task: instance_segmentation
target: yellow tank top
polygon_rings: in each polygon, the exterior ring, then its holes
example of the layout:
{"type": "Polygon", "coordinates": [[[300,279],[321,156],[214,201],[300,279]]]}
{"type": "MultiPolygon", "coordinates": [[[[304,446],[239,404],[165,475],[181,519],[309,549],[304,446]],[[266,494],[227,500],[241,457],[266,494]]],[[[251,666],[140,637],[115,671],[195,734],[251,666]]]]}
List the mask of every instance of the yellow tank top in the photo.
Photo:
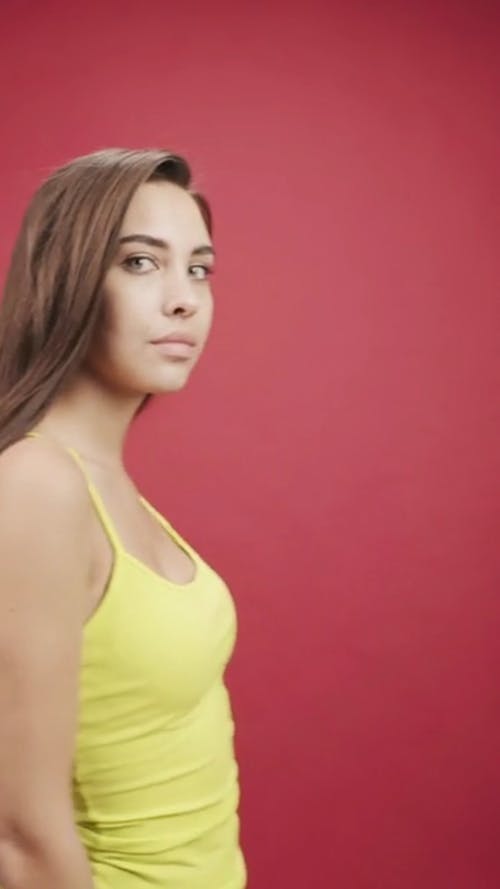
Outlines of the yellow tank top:
{"type": "Polygon", "coordinates": [[[168,581],[124,549],[101,498],[76,450],[68,448],[86,478],[89,494],[114,551],[114,566],[102,601],[84,627],[80,682],[80,709],[74,761],[73,788],[75,820],[90,862],[96,889],[244,889],[247,873],[239,842],[239,794],[238,769],[233,750],[234,723],[223,673],[232,653],[236,635],[236,616],[233,601],[225,583],[152,505],[141,496],[142,503],[193,561],[197,571],[192,582],[181,585],[168,581]]]}

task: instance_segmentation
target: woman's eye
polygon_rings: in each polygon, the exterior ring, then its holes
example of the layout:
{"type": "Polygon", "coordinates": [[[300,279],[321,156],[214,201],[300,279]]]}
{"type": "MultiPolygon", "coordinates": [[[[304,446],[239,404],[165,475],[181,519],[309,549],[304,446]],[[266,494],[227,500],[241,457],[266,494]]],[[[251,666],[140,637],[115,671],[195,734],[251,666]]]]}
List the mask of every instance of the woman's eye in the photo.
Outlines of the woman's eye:
{"type": "Polygon", "coordinates": [[[148,256],[138,255],[136,256],[128,257],[123,263],[125,267],[134,272],[139,272],[139,273],[150,270],[151,266],[156,268],[156,264],[152,258],[148,256]],[[152,266],[143,265],[143,263],[150,263],[152,266]]]}
{"type": "Polygon", "coordinates": [[[214,272],[212,267],[198,264],[191,266],[191,269],[197,270],[200,274],[195,274],[197,275],[193,276],[200,280],[207,279],[214,272]]]}

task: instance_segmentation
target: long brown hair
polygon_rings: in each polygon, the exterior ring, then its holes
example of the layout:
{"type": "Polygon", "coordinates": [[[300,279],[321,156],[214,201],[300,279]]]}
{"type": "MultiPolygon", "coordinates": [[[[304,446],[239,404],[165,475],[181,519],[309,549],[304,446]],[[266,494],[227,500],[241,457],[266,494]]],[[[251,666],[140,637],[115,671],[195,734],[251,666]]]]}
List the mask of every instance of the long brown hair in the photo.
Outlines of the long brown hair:
{"type": "MultiPolygon", "coordinates": [[[[82,365],[102,311],[101,284],[117,249],[118,237],[128,205],[137,188],[146,181],[167,180],[184,188],[196,200],[210,235],[213,229],[211,210],[206,198],[191,188],[191,168],[184,158],[167,150],[110,148],[76,158],[53,172],[36,191],[25,213],[13,251],[0,308],[0,452],[23,436],[45,413],[55,397],[82,365]]],[[[146,395],[139,409],[143,408],[151,396],[146,395]]]]}

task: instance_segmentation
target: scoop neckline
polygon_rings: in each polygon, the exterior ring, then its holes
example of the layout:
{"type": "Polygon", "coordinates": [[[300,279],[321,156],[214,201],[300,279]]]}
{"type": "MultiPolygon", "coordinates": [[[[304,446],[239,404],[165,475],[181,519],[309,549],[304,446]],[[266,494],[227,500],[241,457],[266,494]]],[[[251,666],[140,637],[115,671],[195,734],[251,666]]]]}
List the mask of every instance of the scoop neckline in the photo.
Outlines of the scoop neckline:
{"type": "Polygon", "coordinates": [[[128,561],[135,565],[142,570],[147,572],[151,576],[158,582],[182,592],[192,587],[198,583],[200,569],[199,565],[189,553],[191,560],[195,564],[195,576],[189,581],[185,583],[180,583],[172,580],[162,575],[134,554],[121,547],[120,555],[128,561]]]}
{"type": "Polygon", "coordinates": [[[117,595],[120,596],[120,584],[124,579],[123,574],[130,565],[148,576],[154,583],[146,583],[146,590],[160,597],[165,597],[165,601],[171,600],[169,594],[176,597],[176,601],[181,601],[195,586],[200,574],[200,565],[197,559],[197,571],[194,580],[186,584],[178,584],[165,578],[137,557],[121,547],[114,547],[111,571],[101,597],[93,610],[84,621],[83,626],[84,633],[91,632],[94,625],[106,618],[106,611],[113,606],[113,601],[117,595]]]}
{"type": "MultiPolygon", "coordinates": [[[[121,557],[143,570],[158,582],[181,592],[190,588],[198,583],[200,572],[200,561],[197,555],[189,545],[175,530],[166,519],[141,493],[137,491],[137,498],[156,520],[166,534],[184,551],[194,565],[195,571],[194,577],[186,583],[180,583],[170,579],[163,575],[125,547],[115,528],[100,492],[92,481],[88,480],[88,484],[97,496],[101,507],[105,513],[107,521],[111,524],[114,537],[112,542],[116,559],[121,557]]],[[[111,585],[116,564],[114,561],[110,581],[111,585]]]]}
{"type": "Polygon", "coordinates": [[[151,574],[161,580],[165,581],[168,585],[176,587],[182,590],[196,584],[198,580],[200,571],[200,559],[191,547],[172,526],[168,520],[149,502],[145,496],[138,492],[138,499],[152,515],[160,525],[166,534],[187,556],[190,560],[194,568],[194,574],[193,578],[185,583],[180,583],[165,577],[138,557],[124,549],[125,554],[139,565],[145,568],[151,574]]]}

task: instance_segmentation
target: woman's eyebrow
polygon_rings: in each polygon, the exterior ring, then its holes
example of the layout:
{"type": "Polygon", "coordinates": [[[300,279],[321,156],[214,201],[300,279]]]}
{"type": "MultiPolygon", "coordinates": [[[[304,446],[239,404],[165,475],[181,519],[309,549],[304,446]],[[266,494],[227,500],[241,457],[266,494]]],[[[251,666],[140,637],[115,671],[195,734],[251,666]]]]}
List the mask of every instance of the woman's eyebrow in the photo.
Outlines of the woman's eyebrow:
{"type": "MultiPolygon", "coordinates": [[[[132,242],[139,242],[162,249],[167,250],[170,248],[170,244],[166,241],[147,234],[136,233],[130,235],[124,236],[119,239],[120,244],[132,242]]],[[[210,245],[199,245],[191,251],[192,255],[210,254],[215,256],[215,249],[210,245]]]]}

